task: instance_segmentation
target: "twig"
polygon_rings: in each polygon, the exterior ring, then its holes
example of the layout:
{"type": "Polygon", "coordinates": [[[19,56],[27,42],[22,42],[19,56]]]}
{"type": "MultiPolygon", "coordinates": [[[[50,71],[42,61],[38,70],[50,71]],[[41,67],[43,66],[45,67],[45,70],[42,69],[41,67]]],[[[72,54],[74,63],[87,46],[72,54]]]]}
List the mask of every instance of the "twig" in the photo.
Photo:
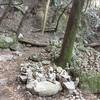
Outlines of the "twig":
{"type": "MultiPolygon", "coordinates": [[[[46,28],[44,31],[44,33],[47,32],[55,32],[55,28],[46,28]]],[[[42,30],[43,29],[38,29],[34,31],[31,31],[35,33],[37,32],[41,32],[42,30]]]]}
{"type": "Polygon", "coordinates": [[[72,1],[65,7],[64,7],[62,12],[58,18],[56,26],[55,31],[57,31],[59,23],[60,20],[62,16],[68,7],[72,2],[72,1]]]}
{"type": "Polygon", "coordinates": [[[47,1],[46,9],[45,13],[43,26],[42,33],[43,35],[44,33],[44,32],[46,25],[48,12],[50,3],[50,0],[47,1]]]}

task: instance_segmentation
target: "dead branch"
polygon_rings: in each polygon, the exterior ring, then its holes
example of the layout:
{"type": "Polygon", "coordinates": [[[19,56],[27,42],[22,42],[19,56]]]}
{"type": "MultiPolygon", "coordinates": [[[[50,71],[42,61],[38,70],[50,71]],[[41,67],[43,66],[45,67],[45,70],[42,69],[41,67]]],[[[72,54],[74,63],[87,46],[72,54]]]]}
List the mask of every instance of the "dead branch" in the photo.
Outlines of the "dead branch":
{"type": "Polygon", "coordinates": [[[98,42],[89,44],[87,45],[91,47],[96,47],[100,46],[100,43],[98,42]]]}
{"type": "Polygon", "coordinates": [[[19,40],[18,41],[23,44],[28,44],[32,46],[39,47],[47,47],[47,44],[45,44],[33,43],[29,41],[27,41],[23,39],[19,40]]]}
{"type": "MultiPolygon", "coordinates": [[[[52,33],[50,32],[55,32],[56,29],[54,28],[45,28],[44,33],[48,32],[52,33]]],[[[43,31],[41,30],[43,29],[38,29],[34,31],[31,32],[35,33],[43,31]]]]}
{"type": "Polygon", "coordinates": [[[63,10],[59,17],[58,18],[55,30],[55,33],[57,31],[60,20],[62,16],[68,7],[72,2],[72,1],[68,4],[67,5],[67,6],[63,8],[63,10]]]}

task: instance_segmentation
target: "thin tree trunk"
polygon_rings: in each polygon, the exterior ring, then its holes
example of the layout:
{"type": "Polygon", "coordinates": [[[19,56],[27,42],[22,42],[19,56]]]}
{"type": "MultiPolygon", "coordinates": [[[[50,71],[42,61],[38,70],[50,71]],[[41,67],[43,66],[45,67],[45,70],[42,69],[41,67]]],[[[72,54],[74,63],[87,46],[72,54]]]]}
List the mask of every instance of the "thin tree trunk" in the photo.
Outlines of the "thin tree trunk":
{"type": "Polygon", "coordinates": [[[56,61],[56,64],[61,66],[64,67],[65,67],[65,66],[67,62],[70,63],[72,57],[72,53],[75,39],[77,31],[80,18],[81,13],[84,5],[84,1],[86,0],[73,0],[73,2],[71,10],[71,14],[70,14],[66,29],[63,42],[61,52],[59,57],[56,61]]]}

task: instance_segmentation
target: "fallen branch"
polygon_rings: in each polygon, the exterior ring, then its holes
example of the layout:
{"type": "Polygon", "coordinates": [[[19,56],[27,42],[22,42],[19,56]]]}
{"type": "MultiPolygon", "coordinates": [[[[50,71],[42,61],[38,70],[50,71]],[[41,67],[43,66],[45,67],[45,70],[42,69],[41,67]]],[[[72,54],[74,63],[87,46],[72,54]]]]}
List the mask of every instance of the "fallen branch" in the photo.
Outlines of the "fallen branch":
{"type": "Polygon", "coordinates": [[[39,47],[47,47],[47,44],[45,44],[33,43],[29,41],[27,41],[23,39],[19,39],[18,41],[23,44],[28,44],[32,46],[39,47]]]}
{"type": "MultiPolygon", "coordinates": [[[[44,33],[47,32],[55,32],[55,28],[46,28],[44,31],[44,33]]],[[[31,31],[35,33],[37,32],[41,32],[42,30],[43,29],[38,29],[34,31],[31,31]]]]}
{"type": "Polygon", "coordinates": [[[100,46],[100,43],[98,41],[97,43],[92,43],[87,45],[91,47],[96,47],[100,46]]]}

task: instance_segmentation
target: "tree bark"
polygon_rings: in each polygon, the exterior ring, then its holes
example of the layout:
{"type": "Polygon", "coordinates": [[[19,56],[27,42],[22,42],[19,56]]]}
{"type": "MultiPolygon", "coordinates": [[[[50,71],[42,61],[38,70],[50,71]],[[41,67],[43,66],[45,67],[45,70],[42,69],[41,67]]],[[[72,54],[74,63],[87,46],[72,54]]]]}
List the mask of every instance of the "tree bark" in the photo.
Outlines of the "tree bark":
{"type": "Polygon", "coordinates": [[[76,36],[77,31],[80,19],[80,16],[84,5],[84,1],[86,0],[73,0],[73,2],[70,15],[69,18],[66,29],[63,42],[59,58],[56,60],[56,64],[62,66],[64,68],[66,64],[66,63],[70,63],[72,56],[72,54],[74,43],[76,36]]]}

